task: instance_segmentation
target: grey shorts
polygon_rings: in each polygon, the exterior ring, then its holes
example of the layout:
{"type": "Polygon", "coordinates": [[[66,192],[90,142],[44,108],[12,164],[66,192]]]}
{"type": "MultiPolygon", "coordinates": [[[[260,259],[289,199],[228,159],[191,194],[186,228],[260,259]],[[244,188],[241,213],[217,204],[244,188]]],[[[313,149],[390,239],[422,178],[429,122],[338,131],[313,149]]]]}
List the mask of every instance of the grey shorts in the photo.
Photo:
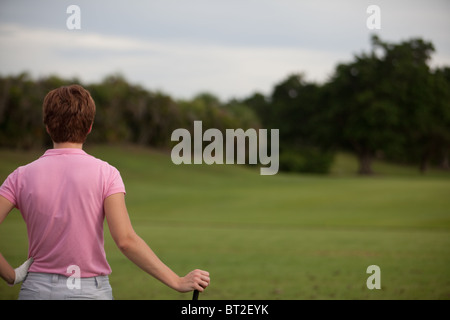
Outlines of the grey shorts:
{"type": "Polygon", "coordinates": [[[35,273],[29,272],[21,287],[19,295],[19,300],[113,300],[112,289],[110,285],[108,276],[99,276],[87,278],[80,278],[78,282],[74,285],[71,279],[63,275],[42,273],[35,273]]]}

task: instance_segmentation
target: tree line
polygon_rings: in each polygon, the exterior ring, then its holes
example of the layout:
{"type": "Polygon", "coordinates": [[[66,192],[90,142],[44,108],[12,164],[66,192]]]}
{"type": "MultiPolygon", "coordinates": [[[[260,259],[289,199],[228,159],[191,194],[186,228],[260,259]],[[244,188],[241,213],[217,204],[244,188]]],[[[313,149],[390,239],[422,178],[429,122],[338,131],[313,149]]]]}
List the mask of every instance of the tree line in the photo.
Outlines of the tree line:
{"type": "Polygon", "coordinates": [[[339,150],[347,150],[357,155],[359,162],[358,173],[363,174],[373,174],[372,161],[376,158],[407,164],[416,164],[424,173],[431,163],[449,170],[450,138],[450,68],[446,66],[433,69],[428,65],[434,49],[433,43],[417,38],[397,43],[388,43],[374,35],[371,39],[371,51],[354,56],[353,61],[337,65],[333,74],[325,84],[307,82],[302,74],[293,74],[275,86],[270,97],[265,97],[257,93],[243,101],[260,116],[263,126],[276,128],[280,128],[280,158],[280,166],[287,170],[318,172],[326,172],[333,160],[333,155],[339,150]]]}
{"type": "Polygon", "coordinates": [[[292,74],[275,85],[270,94],[254,93],[243,99],[233,99],[224,103],[211,93],[201,93],[189,100],[176,100],[166,93],[149,90],[135,84],[130,84],[122,75],[108,75],[100,83],[83,84],[77,79],[63,79],[57,76],[49,76],[34,80],[26,73],[0,77],[0,147],[24,149],[52,146],[42,122],[42,100],[49,91],[59,86],[78,83],[90,91],[97,107],[94,129],[88,138],[91,143],[132,143],[162,149],[172,148],[171,134],[177,127],[192,130],[194,120],[202,120],[204,130],[214,127],[224,132],[228,128],[280,129],[280,170],[301,172],[328,173],[337,151],[344,150],[352,152],[359,158],[359,174],[372,174],[372,160],[380,158],[401,163],[414,164],[424,173],[431,163],[448,169],[450,148],[450,67],[431,68],[428,63],[435,49],[432,43],[417,38],[397,43],[388,43],[373,35],[371,41],[371,51],[355,55],[352,61],[337,65],[332,76],[323,84],[306,81],[303,74],[292,74]]]}
{"type": "Polygon", "coordinates": [[[42,103],[45,96],[51,89],[75,83],[81,84],[91,93],[96,105],[96,114],[94,122],[94,130],[89,134],[88,141],[94,143],[131,143],[165,149],[172,146],[171,133],[178,128],[184,128],[191,129],[195,120],[202,120],[204,129],[217,128],[222,131],[228,128],[260,128],[260,122],[257,116],[248,106],[242,105],[235,101],[224,104],[214,95],[207,93],[201,93],[189,100],[175,100],[170,96],[164,93],[150,91],[139,85],[131,84],[120,74],[110,75],[104,78],[100,83],[84,84],[78,79],[63,79],[57,76],[44,77],[36,80],[31,78],[27,72],[14,76],[0,77],[0,147],[7,148],[26,149],[51,146],[51,141],[46,132],[42,122],[42,103]]]}

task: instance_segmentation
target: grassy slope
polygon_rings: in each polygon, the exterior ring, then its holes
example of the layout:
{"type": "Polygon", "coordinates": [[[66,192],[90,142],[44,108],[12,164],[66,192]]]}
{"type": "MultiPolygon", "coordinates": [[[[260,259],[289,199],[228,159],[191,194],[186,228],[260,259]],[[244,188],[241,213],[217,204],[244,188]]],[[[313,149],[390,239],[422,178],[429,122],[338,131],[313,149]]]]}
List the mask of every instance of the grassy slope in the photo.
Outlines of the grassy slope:
{"type": "MultiPolygon", "coordinates": [[[[447,270],[450,260],[450,175],[435,171],[426,176],[420,176],[415,168],[401,167],[375,162],[375,170],[379,173],[376,177],[362,178],[352,174],[356,168],[353,157],[343,154],[338,156],[331,176],[293,175],[260,176],[257,170],[227,165],[205,166],[194,165],[174,166],[166,155],[131,147],[116,148],[103,146],[87,148],[88,152],[109,162],[121,171],[127,190],[127,204],[135,229],[167,264],[180,275],[196,267],[210,270],[212,278],[211,286],[200,299],[450,299],[450,275],[447,270]],[[368,290],[366,268],[373,264],[380,266],[382,290],[368,290]]],[[[116,299],[190,299],[189,295],[174,292],[142,272],[119,253],[106,230],[106,248],[108,259],[113,269],[111,281],[116,299]]],[[[25,258],[27,246],[25,228],[19,214],[11,214],[0,228],[0,251],[16,266],[25,258]]],[[[41,152],[24,154],[0,151],[0,176],[2,180],[17,166],[36,158],[41,152]]],[[[15,298],[19,288],[11,289],[0,283],[0,299],[15,298]]]]}

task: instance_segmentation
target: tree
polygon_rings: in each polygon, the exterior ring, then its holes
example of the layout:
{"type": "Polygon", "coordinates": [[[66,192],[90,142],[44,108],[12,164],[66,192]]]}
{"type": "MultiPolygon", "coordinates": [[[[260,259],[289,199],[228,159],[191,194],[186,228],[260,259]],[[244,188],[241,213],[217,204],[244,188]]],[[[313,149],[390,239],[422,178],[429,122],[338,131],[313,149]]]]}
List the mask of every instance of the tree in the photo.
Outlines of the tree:
{"type": "Polygon", "coordinates": [[[27,73],[23,73],[16,76],[10,76],[0,80],[0,146],[21,149],[27,149],[41,146],[44,140],[44,136],[46,136],[45,129],[42,123],[42,115],[41,111],[42,105],[42,101],[44,96],[42,82],[34,82],[27,73]]]}
{"type": "Polygon", "coordinates": [[[262,120],[262,125],[269,129],[279,129],[280,137],[280,170],[291,171],[324,173],[328,172],[332,162],[333,154],[328,134],[330,133],[324,106],[321,86],[315,83],[307,82],[302,74],[292,74],[275,86],[270,98],[266,100],[261,94],[255,94],[243,101],[251,106],[262,120]]]}
{"type": "Polygon", "coordinates": [[[271,107],[270,103],[266,97],[262,94],[258,92],[255,92],[247,98],[243,99],[240,103],[244,104],[254,111],[255,115],[259,118],[260,122],[267,126],[271,121],[271,107]]]}
{"type": "Polygon", "coordinates": [[[418,153],[420,164],[420,171],[425,174],[431,161],[436,161],[443,169],[448,169],[448,160],[450,148],[450,68],[436,69],[429,77],[429,91],[427,100],[418,111],[415,120],[416,129],[410,138],[411,142],[418,146],[418,153]]]}
{"type": "Polygon", "coordinates": [[[401,155],[406,150],[406,146],[418,151],[423,144],[420,140],[427,126],[432,124],[432,119],[429,107],[430,101],[430,73],[427,63],[431,53],[434,49],[432,44],[419,39],[414,39],[396,44],[383,42],[376,36],[372,36],[372,51],[368,54],[356,55],[354,62],[338,65],[329,85],[331,92],[330,106],[336,122],[340,128],[338,136],[341,145],[355,151],[359,160],[359,174],[372,174],[371,164],[375,155],[380,152],[386,152],[393,155],[397,149],[401,155]]]}

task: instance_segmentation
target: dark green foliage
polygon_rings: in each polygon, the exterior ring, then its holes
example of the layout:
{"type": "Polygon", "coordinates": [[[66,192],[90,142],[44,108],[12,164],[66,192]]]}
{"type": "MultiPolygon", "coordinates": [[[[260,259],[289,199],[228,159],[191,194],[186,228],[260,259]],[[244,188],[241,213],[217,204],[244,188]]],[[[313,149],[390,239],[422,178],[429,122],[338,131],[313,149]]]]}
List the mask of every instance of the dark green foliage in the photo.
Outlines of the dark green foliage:
{"type": "Polygon", "coordinates": [[[301,150],[293,151],[286,150],[281,152],[279,160],[280,171],[290,172],[294,172],[315,173],[322,174],[329,173],[331,167],[334,159],[334,153],[330,152],[324,152],[317,149],[311,148],[302,148],[301,150]]]}
{"type": "Polygon", "coordinates": [[[53,76],[32,81],[26,73],[16,76],[0,77],[0,147],[23,149],[35,147],[51,146],[51,141],[45,131],[42,121],[42,103],[45,96],[49,91],[60,86],[75,83],[81,84],[89,90],[96,104],[96,116],[94,122],[94,129],[87,139],[91,143],[131,143],[165,149],[171,146],[171,133],[178,128],[191,128],[194,120],[202,120],[205,129],[214,127],[219,129],[260,127],[259,121],[255,114],[247,106],[234,103],[224,104],[216,97],[207,93],[198,95],[189,101],[175,101],[168,95],[161,92],[151,92],[137,85],[130,84],[120,75],[112,75],[107,77],[100,83],[84,85],[77,79],[67,80],[53,76]]]}

